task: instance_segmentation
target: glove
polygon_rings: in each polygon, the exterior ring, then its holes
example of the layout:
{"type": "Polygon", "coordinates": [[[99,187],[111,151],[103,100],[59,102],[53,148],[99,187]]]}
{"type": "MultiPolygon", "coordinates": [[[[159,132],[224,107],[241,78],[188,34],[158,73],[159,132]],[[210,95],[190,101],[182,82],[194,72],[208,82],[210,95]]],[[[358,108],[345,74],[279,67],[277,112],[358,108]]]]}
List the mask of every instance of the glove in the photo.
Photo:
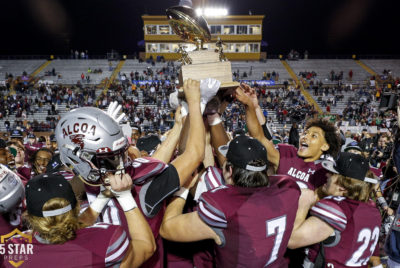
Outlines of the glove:
{"type": "Polygon", "coordinates": [[[120,111],[122,107],[120,104],[119,106],[117,101],[113,101],[109,106],[106,113],[111,117],[118,123],[125,117],[125,113],[121,113],[121,114],[118,118],[117,116],[120,111]]]}
{"type": "Polygon", "coordinates": [[[176,89],[176,91],[170,94],[169,98],[169,102],[172,109],[177,109],[180,104],[179,105],[178,92],[176,89]]]}
{"type": "Polygon", "coordinates": [[[201,103],[206,104],[215,96],[218,91],[221,84],[221,82],[213,78],[206,78],[208,79],[201,80],[200,83],[200,89],[201,99],[201,103]]]}

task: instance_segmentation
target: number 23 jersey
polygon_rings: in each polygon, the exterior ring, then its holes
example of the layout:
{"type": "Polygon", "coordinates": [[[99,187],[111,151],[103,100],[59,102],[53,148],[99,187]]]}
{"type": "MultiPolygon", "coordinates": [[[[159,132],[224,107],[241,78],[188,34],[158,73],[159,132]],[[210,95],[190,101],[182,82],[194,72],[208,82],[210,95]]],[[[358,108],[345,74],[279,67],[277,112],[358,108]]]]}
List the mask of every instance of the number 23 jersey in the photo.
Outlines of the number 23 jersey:
{"type": "Polygon", "coordinates": [[[283,258],[292,231],[298,205],[300,190],[295,182],[285,176],[286,180],[275,183],[268,187],[248,188],[233,186],[223,186],[202,194],[199,200],[198,212],[201,219],[219,235],[223,244],[216,247],[216,267],[283,267],[287,266],[283,258]]]}
{"type": "MultiPolygon", "coordinates": [[[[348,199],[344,197],[330,196],[321,200],[311,208],[310,214],[317,217],[332,227],[335,231],[335,235],[327,239],[324,244],[325,258],[325,263],[326,267],[367,267],[369,258],[376,252],[381,222],[381,217],[379,211],[372,202],[364,202],[348,199]]],[[[315,245],[309,249],[308,257],[313,263],[319,250],[319,245],[315,245]]]]}

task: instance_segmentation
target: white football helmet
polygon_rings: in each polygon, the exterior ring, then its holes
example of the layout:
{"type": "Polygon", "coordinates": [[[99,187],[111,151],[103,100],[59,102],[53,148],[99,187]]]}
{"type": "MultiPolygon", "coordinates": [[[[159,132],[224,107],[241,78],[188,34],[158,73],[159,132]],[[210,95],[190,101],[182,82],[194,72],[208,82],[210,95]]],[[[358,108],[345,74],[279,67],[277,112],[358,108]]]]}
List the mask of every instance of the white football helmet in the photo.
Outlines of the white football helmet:
{"type": "Polygon", "coordinates": [[[110,172],[114,173],[119,170],[123,170],[124,158],[128,144],[118,123],[114,118],[105,112],[97,108],[92,107],[76,108],[65,115],[64,115],[58,123],[55,132],[56,137],[60,153],[60,158],[63,164],[73,169],[74,173],[82,177],[91,184],[101,185],[102,184],[109,185],[104,179],[106,173],[110,172]]]}
{"type": "Polygon", "coordinates": [[[18,175],[17,175],[5,166],[0,163],[0,214],[6,213],[10,211],[14,208],[20,203],[21,203],[24,198],[25,194],[24,187],[22,182],[18,175]]]}

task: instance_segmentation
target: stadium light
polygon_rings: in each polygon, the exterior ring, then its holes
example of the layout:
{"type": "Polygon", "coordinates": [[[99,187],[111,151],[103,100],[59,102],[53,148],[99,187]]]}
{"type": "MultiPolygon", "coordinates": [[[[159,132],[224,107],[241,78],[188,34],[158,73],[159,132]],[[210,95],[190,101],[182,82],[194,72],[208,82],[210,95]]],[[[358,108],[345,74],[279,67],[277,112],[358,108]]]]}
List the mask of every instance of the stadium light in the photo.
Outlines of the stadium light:
{"type": "Polygon", "coordinates": [[[197,8],[196,10],[196,14],[199,16],[212,17],[216,17],[227,16],[228,14],[228,10],[224,8],[197,8]]]}

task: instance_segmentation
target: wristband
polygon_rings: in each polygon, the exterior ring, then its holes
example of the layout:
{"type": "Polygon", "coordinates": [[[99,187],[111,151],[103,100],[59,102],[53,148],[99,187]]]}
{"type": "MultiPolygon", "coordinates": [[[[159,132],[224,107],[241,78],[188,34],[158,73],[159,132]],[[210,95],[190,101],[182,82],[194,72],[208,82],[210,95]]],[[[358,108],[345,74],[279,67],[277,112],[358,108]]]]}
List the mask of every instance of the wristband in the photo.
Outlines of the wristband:
{"type": "Polygon", "coordinates": [[[100,193],[94,201],[90,204],[90,208],[95,211],[95,212],[100,213],[102,212],[104,208],[107,204],[109,202],[110,198],[105,196],[101,191],[100,193]]]}
{"type": "Polygon", "coordinates": [[[118,202],[124,211],[125,212],[132,210],[135,208],[137,208],[137,206],[136,202],[133,197],[130,189],[128,190],[127,190],[119,192],[112,190],[111,191],[114,195],[118,201],[118,202]]]}
{"type": "Polygon", "coordinates": [[[172,195],[176,196],[174,197],[179,197],[184,199],[185,200],[186,200],[189,192],[189,190],[183,187],[182,187],[172,195]]]}
{"type": "Polygon", "coordinates": [[[388,206],[388,205],[384,197],[382,197],[382,196],[378,198],[377,201],[378,205],[382,207],[388,206]]]}
{"type": "Polygon", "coordinates": [[[214,126],[221,123],[222,121],[220,115],[218,113],[214,113],[216,114],[207,115],[207,119],[209,126],[214,126]]]}
{"type": "Polygon", "coordinates": [[[380,264],[376,266],[371,267],[374,268],[383,268],[383,266],[384,265],[380,264]]]}
{"type": "Polygon", "coordinates": [[[203,114],[206,107],[206,103],[200,102],[201,115],[202,114],[203,114]]]}
{"type": "Polygon", "coordinates": [[[182,118],[188,115],[189,111],[188,108],[188,104],[184,101],[182,101],[181,104],[181,114],[182,118]]]}

